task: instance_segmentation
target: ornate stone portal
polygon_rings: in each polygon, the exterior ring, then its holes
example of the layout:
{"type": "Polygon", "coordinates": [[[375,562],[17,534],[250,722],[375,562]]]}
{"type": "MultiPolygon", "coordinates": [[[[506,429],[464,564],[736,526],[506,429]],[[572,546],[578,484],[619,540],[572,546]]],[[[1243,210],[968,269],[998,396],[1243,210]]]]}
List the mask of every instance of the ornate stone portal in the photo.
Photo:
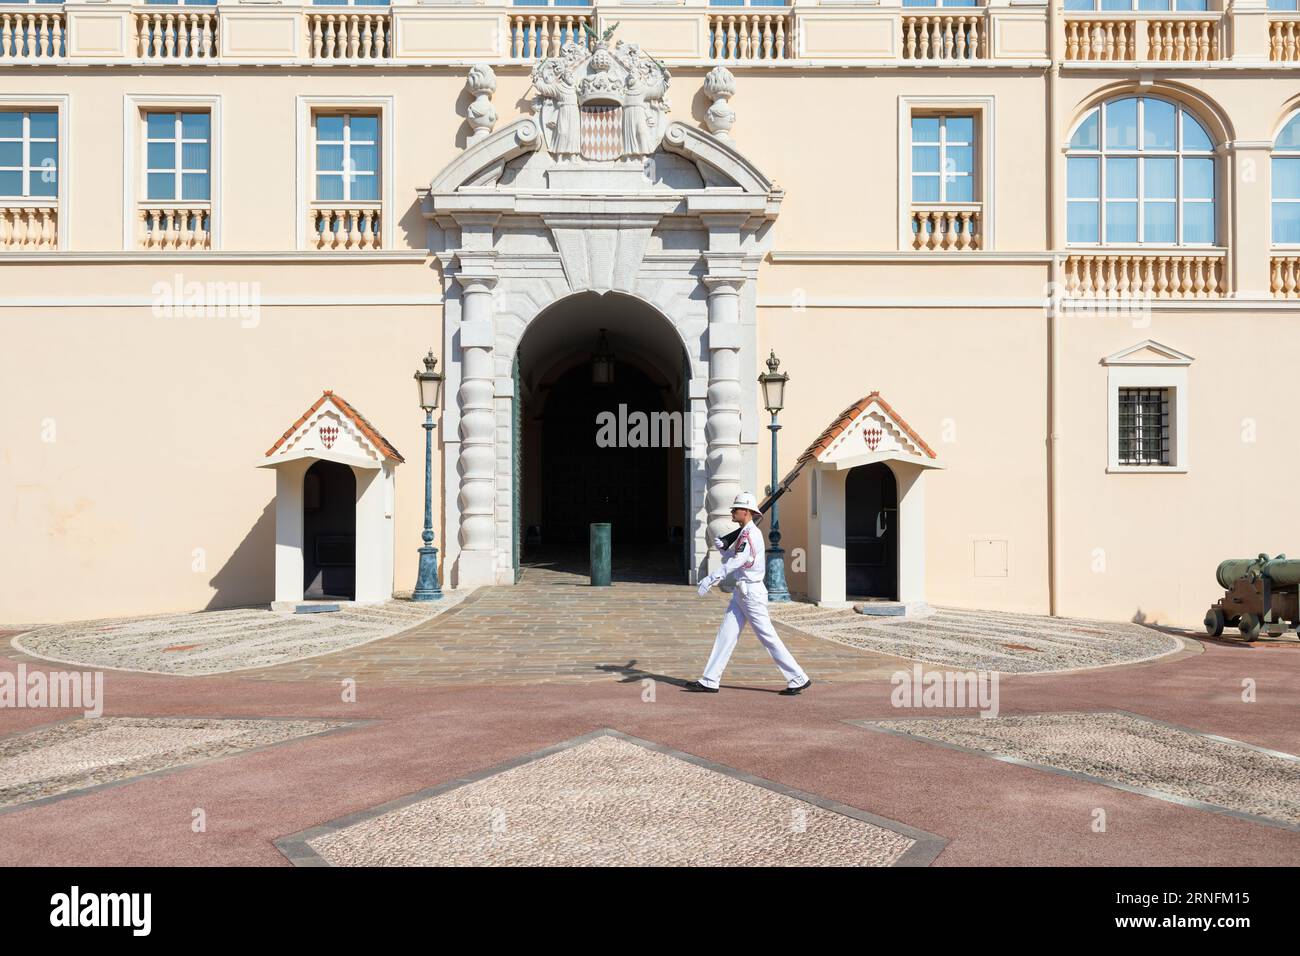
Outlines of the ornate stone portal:
{"type": "MultiPolygon", "coordinates": [[[[697,127],[667,120],[669,72],[633,43],[610,46],[606,35],[586,49],[572,45],[535,67],[533,112],[472,143],[436,177],[421,198],[434,252],[442,268],[448,404],[443,419],[445,560],[454,587],[513,582],[513,482],[514,366],[518,343],[531,322],[563,310],[565,298],[584,292],[632,295],[658,312],[679,338],[687,367],[688,459],[690,473],[686,522],[693,580],[719,559],[707,543],[732,527],[727,513],[741,487],[759,489],[755,455],[761,424],[758,410],[755,281],[784,194],[728,141],[697,127]]],[[[610,327],[634,336],[664,334],[660,328],[635,328],[644,317],[611,310],[610,327]]],[[[572,343],[575,353],[590,349],[585,340],[572,343]]]]}

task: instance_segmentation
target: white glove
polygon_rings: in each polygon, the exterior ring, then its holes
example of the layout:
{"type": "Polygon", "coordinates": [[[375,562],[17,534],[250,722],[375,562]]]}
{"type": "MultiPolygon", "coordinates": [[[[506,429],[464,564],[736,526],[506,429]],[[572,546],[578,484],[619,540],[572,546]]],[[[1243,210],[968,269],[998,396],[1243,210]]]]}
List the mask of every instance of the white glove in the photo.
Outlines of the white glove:
{"type": "Polygon", "coordinates": [[[721,537],[716,537],[713,542],[713,545],[716,550],[721,551],[726,550],[726,545],[721,537]]]}
{"type": "Polygon", "coordinates": [[[708,576],[700,581],[696,592],[702,597],[706,596],[707,594],[716,582],[713,576],[708,576]]]}

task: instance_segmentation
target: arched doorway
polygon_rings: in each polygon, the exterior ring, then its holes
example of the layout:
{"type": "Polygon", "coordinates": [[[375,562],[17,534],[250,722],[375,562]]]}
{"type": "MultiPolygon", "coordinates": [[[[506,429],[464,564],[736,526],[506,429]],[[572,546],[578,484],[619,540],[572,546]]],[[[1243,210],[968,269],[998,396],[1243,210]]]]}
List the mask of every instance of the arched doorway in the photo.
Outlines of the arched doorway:
{"type": "Polygon", "coordinates": [[[303,480],[303,592],[306,599],[354,600],[356,592],[356,477],[351,467],[332,461],[318,460],[308,469],[303,480]]]}
{"type": "Polygon", "coordinates": [[[845,558],[846,590],[848,599],[898,599],[898,530],[897,483],[892,469],[884,462],[850,468],[845,482],[845,558]]]}
{"type": "Polygon", "coordinates": [[[587,569],[590,523],[611,523],[615,580],[681,580],[688,570],[688,474],[687,359],[678,335],[656,311],[629,295],[588,293],[569,298],[547,310],[530,325],[517,350],[515,368],[518,392],[514,471],[519,477],[519,497],[515,507],[515,549],[520,564],[583,572],[587,569]]]}

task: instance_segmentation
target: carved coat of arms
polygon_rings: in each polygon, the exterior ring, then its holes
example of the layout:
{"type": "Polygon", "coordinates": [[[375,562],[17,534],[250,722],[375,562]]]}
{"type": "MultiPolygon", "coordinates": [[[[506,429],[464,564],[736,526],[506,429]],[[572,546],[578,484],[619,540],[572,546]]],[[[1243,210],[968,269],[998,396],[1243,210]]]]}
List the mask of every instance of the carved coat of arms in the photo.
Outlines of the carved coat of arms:
{"type": "Polygon", "coordinates": [[[669,71],[635,44],[621,41],[610,47],[608,31],[600,38],[591,33],[589,45],[566,42],[559,55],[540,61],[532,71],[532,83],[538,95],[533,103],[548,149],[559,160],[611,161],[648,156],[657,149],[667,126],[669,71]]]}

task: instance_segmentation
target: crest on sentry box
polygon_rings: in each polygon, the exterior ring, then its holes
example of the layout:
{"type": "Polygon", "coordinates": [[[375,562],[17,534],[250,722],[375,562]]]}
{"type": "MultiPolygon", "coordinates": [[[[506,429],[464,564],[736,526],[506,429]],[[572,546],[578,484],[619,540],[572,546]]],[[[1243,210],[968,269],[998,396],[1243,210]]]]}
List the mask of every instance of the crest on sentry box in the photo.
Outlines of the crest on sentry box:
{"type": "Polygon", "coordinates": [[[547,149],[559,160],[602,162],[639,162],[658,148],[667,126],[669,71],[634,43],[609,44],[612,28],[599,37],[589,31],[587,37],[566,41],[559,55],[542,60],[532,71],[532,83],[538,94],[533,103],[547,149]]]}

